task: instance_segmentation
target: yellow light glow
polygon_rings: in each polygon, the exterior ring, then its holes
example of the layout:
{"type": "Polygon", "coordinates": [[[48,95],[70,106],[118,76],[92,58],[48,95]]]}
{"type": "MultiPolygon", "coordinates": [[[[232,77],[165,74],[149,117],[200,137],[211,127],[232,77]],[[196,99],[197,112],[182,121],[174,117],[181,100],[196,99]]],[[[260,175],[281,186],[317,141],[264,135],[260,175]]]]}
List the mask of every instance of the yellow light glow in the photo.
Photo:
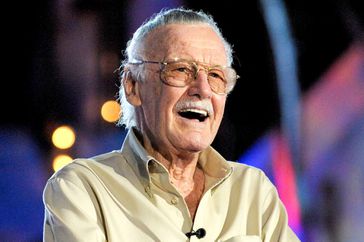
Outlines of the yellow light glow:
{"type": "Polygon", "coordinates": [[[57,171],[66,165],[72,162],[73,159],[70,156],[66,155],[59,155],[55,157],[53,161],[53,170],[56,171],[57,171]]]}
{"type": "Polygon", "coordinates": [[[104,120],[108,122],[115,122],[118,120],[120,112],[120,104],[117,102],[113,100],[108,100],[110,101],[106,101],[102,106],[101,111],[101,115],[104,120]]]}
{"type": "Polygon", "coordinates": [[[71,127],[64,125],[65,126],[61,126],[56,129],[55,130],[52,135],[52,141],[53,143],[57,148],[64,149],[70,148],[74,143],[75,141],[75,133],[73,129],[71,127]]]}

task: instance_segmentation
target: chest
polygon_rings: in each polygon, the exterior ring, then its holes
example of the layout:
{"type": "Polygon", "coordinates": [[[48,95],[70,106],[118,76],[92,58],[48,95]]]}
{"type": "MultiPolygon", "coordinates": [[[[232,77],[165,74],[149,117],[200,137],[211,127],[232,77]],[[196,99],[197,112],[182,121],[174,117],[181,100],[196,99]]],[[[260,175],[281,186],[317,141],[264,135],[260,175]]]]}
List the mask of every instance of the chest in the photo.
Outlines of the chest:
{"type": "MultiPolygon", "coordinates": [[[[233,196],[231,190],[219,189],[213,193],[209,190],[204,193],[201,198],[190,196],[184,198],[179,194],[175,192],[169,192],[153,183],[148,191],[123,191],[123,199],[119,199],[115,200],[106,193],[100,196],[101,213],[103,218],[103,226],[109,233],[107,237],[111,241],[175,241],[186,241],[185,233],[202,228],[206,230],[207,234],[203,241],[213,241],[217,238],[227,238],[240,234],[244,234],[247,227],[244,214],[252,213],[252,218],[256,219],[260,217],[256,210],[248,212],[245,208],[252,207],[240,201],[236,201],[237,195],[233,196]],[[191,214],[194,214],[194,221],[192,218],[191,214]],[[228,228],[223,224],[229,224],[228,228]]],[[[258,229],[260,224],[258,220],[249,220],[249,227],[258,229]]]]}

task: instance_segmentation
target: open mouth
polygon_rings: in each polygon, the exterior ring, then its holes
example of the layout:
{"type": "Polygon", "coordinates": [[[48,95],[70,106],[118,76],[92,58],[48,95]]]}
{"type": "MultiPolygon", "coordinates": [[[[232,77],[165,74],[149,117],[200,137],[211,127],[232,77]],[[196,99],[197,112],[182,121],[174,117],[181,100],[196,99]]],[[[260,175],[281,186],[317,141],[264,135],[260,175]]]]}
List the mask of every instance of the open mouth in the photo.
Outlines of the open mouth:
{"type": "Polygon", "coordinates": [[[207,111],[203,110],[195,109],[183,109],[178,112],[178,114],[184,118],[194,120],[198,120],[200,122],[204,122],[208,117],[209,116],[207,111]]]}

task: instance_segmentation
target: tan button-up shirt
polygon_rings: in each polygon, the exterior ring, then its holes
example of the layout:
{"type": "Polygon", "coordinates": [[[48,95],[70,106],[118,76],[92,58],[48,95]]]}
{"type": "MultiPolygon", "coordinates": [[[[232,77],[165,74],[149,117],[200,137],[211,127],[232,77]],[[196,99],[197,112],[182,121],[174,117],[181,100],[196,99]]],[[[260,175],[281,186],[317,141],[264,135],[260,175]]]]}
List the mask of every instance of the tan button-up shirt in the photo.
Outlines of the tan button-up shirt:
{"type": "Polygon", "coordinates": [[[78,241],[110,241],[114,242],[123,241],[133,242],[164,241],[168,242],[189,241],[188,237],[184,234],[202,228],[206,231],[206,235],[200,239],[192,235],[190,241],[269,241],[295,242],[299,240],[287,225],[287,215],[285,209],[278,196],[275,188],[262,171],[256,168],[233,162],[228,162],[211,147],[201,153],[199,163],[205,174],[205,190],[197,210],[194,221],[191,219],[188,208],[182,196],[170,182],[168,172],[158,161],[148,155],[135,136],[132,130],[127,136],[121,150],[112,152],[88,159],[77,159],[53,175],[48,181],[44,191],[45,216],[44,233],[44,241],[63,241],[67,242],[78,241]]]}

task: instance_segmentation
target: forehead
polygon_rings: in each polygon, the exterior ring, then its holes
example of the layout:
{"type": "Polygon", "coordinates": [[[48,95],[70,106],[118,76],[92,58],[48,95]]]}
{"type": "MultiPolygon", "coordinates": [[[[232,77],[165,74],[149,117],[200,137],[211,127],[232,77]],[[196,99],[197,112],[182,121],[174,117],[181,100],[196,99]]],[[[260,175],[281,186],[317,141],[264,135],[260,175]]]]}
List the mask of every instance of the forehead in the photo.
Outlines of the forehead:
{"type": "Polygon", "coordinates": [[[179,58],[190,59],[202,62],[214,64],[227,65],[227,58],[225,48],[221,38],[208,24],[169,24],[169,25],[158,27],[149,33],[141,45],[141,55],[147,58],[159,61],[177,57],[179,58]]]}

